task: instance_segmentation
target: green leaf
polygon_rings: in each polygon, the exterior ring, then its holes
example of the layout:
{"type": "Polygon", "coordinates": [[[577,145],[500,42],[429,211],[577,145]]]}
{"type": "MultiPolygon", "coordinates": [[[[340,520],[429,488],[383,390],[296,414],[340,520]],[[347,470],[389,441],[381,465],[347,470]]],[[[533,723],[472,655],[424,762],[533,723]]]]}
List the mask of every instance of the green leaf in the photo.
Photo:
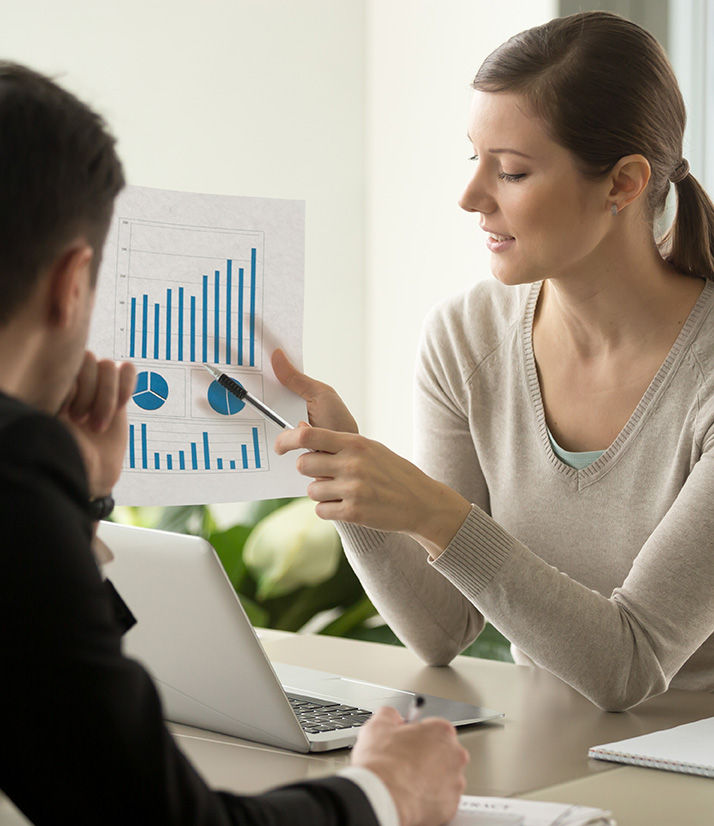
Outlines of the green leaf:
{"type": "Polygon", "coordinates": [[[331,622],[320,631],[321,634],[344,637],[349,636],[359,627],[363,627],[366,620],[378,614],[376,609],[365,594],[358,601],[346,608],[342,615],[331,622]]]}
{"type": "Polygon", "coordinates": [[[514,662],[510,652],[510,642],[493,626],[487,622],[485,628],[476,640],[467,648],[461,652],[464,655],[508,662],[514,662]]]}
{"type": "Polygon", "coordinates": [[[111,520],[117,523],[131,525],[136,527],[151,528],[155,528],[162,516],[164,508],[158,507],[117,506],[111,514],[111,520]]]}
{"type": "Polygon", "coordinates": [[[202,534],[202,530],[208,509],[206,505],[187,505],[185,506],[178,506],[164,507],[155,527],[159,529],[178,533],[197,534],[202,534]]]}
{"type": "Polygon", "coordinates": [[[255,627],[269,627],[269,615],[267,611],[245,595],[239,594],[239,598],[244,609],[251,623],[255,627]]]}
{"type": "Polygon", "coordinates": [[[242,555],[245,542],[251,532],[251,528],[244,525],[236,525],[227,530],[213,533],[209,536],[209,541],[216,551],[230,580],[237,592],[240,590],[246,575],[247,571],[242,555]]]}
{"type": "Polygon", "coordinates": [[[345,557],[341,553],[336,573],[329,579],[315,586],[306,586],[281,597],[260,601],[271,614],[271,627],[283,630],[297,631],[305,625],[312,617],[321,612],[333,608],[347,607],[364,597],[363,588],[345,557]]]}
{"type": "Polygon", "coordinates": [[[294,501],[296,497],[289,498],[269,499],[252,502],[247,506],[245,515],[243,518],[243,522],[246,526],[253,527],[264,518],[280,508],[294,501]]]}
{"type": "Polygon", "coordinates": [[[357,626],[349,632],[346,636],[350,638],[385,644],[389,644],[404,647],[403,644],[389,626],[385,624],[374,626],[357,626]]]}

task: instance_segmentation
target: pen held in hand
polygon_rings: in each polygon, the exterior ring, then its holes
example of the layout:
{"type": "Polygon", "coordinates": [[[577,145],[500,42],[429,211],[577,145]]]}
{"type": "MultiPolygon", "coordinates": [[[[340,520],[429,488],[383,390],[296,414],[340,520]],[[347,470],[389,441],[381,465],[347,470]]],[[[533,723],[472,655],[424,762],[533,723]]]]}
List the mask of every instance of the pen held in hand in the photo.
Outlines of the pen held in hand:
{"type": "Polygon", "coordinates": [[[248,403],[261,413],[264,417],[271,421],[279,427],[283,429],[294,429],[292,425],[280,416],[274,411],[254,396],[236,381],[209,364],[204,364],[204,366],[217,382],[229,392],[240,400],[248,403]]]}
{"type": "Polygon", "coordinates": [[[419,695],[415,695],[405,717],[405,723],[409,724],[417,721],[421,716],[425,701],[423,696],[419,695]]]}

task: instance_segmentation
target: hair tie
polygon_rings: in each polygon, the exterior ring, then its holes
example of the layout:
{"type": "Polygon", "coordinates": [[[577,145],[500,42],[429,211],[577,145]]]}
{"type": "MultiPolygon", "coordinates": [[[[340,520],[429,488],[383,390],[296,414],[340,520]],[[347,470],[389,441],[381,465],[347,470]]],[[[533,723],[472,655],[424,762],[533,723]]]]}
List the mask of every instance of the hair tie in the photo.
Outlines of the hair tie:
{"type": "Polygon", "coordinates": [[[683,180],[689,174],[690,170],[689,164],[686,159],[682,159],[671,174],[669,178],[670,181],[675,184],[683,180]]]}

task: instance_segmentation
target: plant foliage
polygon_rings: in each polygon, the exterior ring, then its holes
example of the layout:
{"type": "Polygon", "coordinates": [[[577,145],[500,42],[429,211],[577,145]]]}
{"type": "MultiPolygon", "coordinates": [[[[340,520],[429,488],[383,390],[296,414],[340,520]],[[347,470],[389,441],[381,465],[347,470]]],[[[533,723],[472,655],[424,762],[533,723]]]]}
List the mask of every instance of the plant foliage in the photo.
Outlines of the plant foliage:
{"type": "MultiPolygon", "coordinates": [[[[301,499],[274,499],[244,504],[235,523],[227,527],[219,525],[209,506],[197,505],[158,508],[118,507],[114,515],[116,521],[164,530],[201,536],[209,541],[215,549],[253,625],[291,631],[307,630],[328,635],[349,637],[399,645],[400,641],[379,616],[341,550],[336,532],[332,535],[321,525],[311,524],[311,519],[318,520],[311,508],[301,507],[301,499]],[[315,564],[314,555],[325,555],[324,564],[315,564]],[[290,507],[276,518],[275,513],[292,503],[290,507]]],[[[479,638],[462,653],[467,655],[500,660],[511,661],[508,641],[488,623],[479,638]]]]}

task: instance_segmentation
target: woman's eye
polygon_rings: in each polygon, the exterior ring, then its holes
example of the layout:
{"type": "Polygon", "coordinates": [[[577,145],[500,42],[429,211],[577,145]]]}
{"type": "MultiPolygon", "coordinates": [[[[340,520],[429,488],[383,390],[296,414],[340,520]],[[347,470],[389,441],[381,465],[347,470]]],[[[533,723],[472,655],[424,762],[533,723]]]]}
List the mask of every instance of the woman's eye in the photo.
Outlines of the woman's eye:
{"type": "Polygon", "coordinates": [[[478,155],[474,155],[469,158],[470,161],[478,161],[479,157],[478,155]]]}
{"type": "Polygon", "coordinates": [[[498,173],[498,177],[503,180],[511,182],[516,182],[521,180],[526,177],[525,173],[515,174],[510,174],[502,171],[498,173]]]}

